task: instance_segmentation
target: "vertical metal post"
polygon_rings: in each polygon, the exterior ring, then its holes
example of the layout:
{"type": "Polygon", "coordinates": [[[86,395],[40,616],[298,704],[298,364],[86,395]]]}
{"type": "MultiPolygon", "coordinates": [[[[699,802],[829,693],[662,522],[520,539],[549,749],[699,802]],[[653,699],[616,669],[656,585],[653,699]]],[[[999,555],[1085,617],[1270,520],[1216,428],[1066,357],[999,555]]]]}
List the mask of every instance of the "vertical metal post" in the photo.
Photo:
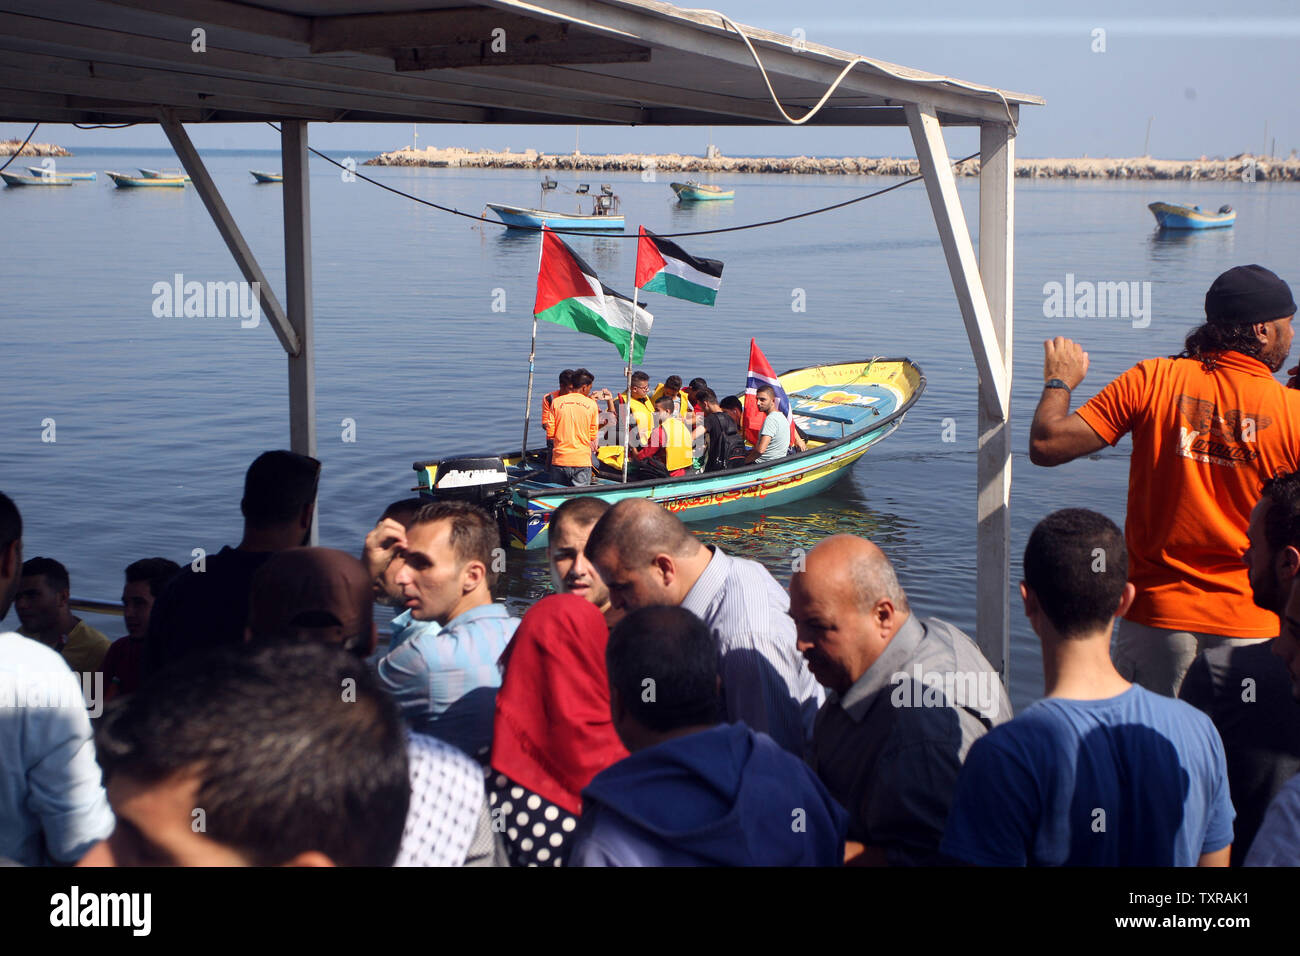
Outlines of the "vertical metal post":
{"type": "MultiPolygon", "coordinates": [[[[310,207],[308,176],[308,124],[304,121],[286,120],[281,125],[284,231],[286,276],[286,315],[300,342],[298,354],[288,356],[288,372],[290,419],[290,447],[294,452],[317,457],[310,207]]],[[[318,540],[318,507],[311,530],[310,543],[314,546],[318,540]]]]}
{"type": "MultiPolygon", "coordinates": [[[[985,654],[1009,686],[1011,592],[1009,499],[1011,486],[1012,453],[1009,417],[981,397],[979,405],[977,572],[977,628],[985,654]]],[[[999,124],[981,125],[980,147],[979,268],[1010,394],[1013,344],[1014,142],[1009,126],[999,124]]]]}

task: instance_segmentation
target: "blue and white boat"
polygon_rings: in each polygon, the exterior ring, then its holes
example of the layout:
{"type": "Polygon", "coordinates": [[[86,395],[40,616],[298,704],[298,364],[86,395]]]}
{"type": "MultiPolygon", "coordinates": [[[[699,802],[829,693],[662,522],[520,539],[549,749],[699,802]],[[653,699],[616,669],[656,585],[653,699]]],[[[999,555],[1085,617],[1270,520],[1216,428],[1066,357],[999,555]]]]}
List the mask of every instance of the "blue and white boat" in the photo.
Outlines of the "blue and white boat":
{"type": "Polygon", "coordinates": [[[1221,206],[1217,213],[1205,212],[1199,205],[1193,206],[1160,202],[1147,204],[1161,229],[1204,229],[1230,227],[1235,223],[1236,213],[1229,204],[1221,206]]]}
{"type": "MultiPolygon", "coordinates": [[[[623,231],[625,227],[625,217],[619,213],[619,199],[608,185],[602,185],[600,194],[592,196],[592,210],[591,214],[570,213],[498,203],[487,203],[486,207],[491,210],[510,228],[540,229],[543,225],[559,230],[610,231],[623,231]]],[[[547,179],[542,184],[542,197],[557,186],[553,180],[547,179]]],[[[588,188],[584,183],[575,190],[577,195],[587,195],[588,188]]]]}
{"type": "Polygon", "coordinates": [[[75,171],[71,172],[60,169],[36,166],[28,166],[28,170],[31,175],[36,177],[52,175],[58,178],[74,181],[94,181],[98,177],[94,171],[75,171]]]}

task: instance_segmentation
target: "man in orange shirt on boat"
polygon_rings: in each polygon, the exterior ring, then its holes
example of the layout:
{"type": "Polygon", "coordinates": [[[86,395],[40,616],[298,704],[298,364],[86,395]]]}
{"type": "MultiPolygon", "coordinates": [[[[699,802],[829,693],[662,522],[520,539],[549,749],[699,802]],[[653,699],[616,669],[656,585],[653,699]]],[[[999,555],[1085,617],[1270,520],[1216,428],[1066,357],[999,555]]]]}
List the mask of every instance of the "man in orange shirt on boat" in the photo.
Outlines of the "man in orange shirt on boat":
{"type": "Polygon", "coordinates": [[[552,458],[552,481],[569,486],[584,486],[592,483],[592,455],[598,446],[599,410],[596,402],[591,396],[594,377],[586,369],[578,369],[573,372],[572,391],[553,400],[552,407],[555,422],[552,458]]]}
{"type": "Polygon", "coordinates": [[[1247,528],[1264,479],[1300,468],[1300,393],[1283,386],[1272,375],[1284,366],[1292,344],[1295,303],[1287,283],[1265,268],[1253,265],[1235,267],[1216,278],[1205,297],[1206,323],[1189,333],[1180,356],[1140,361],[1071,415],[1069,394],[1086,376],[1089,355],[1077,344],[1061,336],[1045,343],[1044,388],[1030,432],[1030,459],[1037,465],[1054,466],[1094,452],[1133,433],[1126,528],[1130,578],[1138,594],[1119,624],[1111,654],[1122,677],[1158,693],[1175,696],[1196,653],[1208,647],[1273,638],[1279,631],[1277,615],[1256,605],[1242,556],[1248,547],[1247,528]]]}
{"type": "Polygon", "coordinates": [[[565,369],[559,373],[558,389],[543,396],[541,417],[549,451],[553,450],[555,423],[553,404],[554,399],[569,393],[572,389],[572,378],[575,370],[565,369]]]}

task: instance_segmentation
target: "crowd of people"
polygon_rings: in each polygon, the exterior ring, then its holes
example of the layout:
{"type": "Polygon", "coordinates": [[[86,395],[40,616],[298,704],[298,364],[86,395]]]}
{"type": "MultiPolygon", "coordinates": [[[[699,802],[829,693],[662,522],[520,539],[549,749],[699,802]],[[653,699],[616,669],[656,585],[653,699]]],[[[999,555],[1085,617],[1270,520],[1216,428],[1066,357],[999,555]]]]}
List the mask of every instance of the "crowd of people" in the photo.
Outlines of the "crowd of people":
{"type": "Polygon", "coordinates": [[[630,373],[630,389],[615,395],[607,389],[595,390],[593,374],[584,368],[562,370],[557,389],[542,397],[542,419],[550,461],[550,481],[567,486],[591,485],[593,474],[603,466],[621,478],[625,467],[629,481],[665,478],[771,462],[807,447],[802,435],[777,405],[776,389],[764,383],[755,390],[751,442],[747,445],[743,403],[733,394],[720,399],[703,378],[695,378],[685,385],[679,375],[670,375],[652,390],[648,374],[640,370],[630,373]]]}
{"type": "MultiPolygon", "coordinates": [[[[724,553],[648,498],[569,497],[550,519],[547,550],[554,591],[518,616],[495,596],[502,551],[495,519],[468,501],[398,500],[382,511],[356,553],[309,545],[321,463],[284,450],[259,455],[245,475],[242,540],[181,567],[160,557],[135,561],[124,570],[125,635],[113,643],[70,613],[68,569],[49,557],[24,558],[20,510],[0,494],[0,618],[15,607],[22,629],[0,635],[0,855],[18,865],[368,865],[372,866],[897,865],[1300,865],[1300,427],[1300,392],[1272,377],[1287,363],[1295,305],[1284,281],[1258,266],[1243,266],[1219,276],[1206,295],[1206,323],[1191,332],[1182,355],[1141,361],[1072,414],[1069,397],[1087,375],[1087,353],[1066,338],[1049,341],[1029,452],[1037,465],[1057,465],[1133,435],[1127,533],[1096,511],[1067,507],[1041,519],[1024,547],[1020,600],[1042,650],[1043,697],[1014,716],[1002,679],[968,634],[912,605],[887,554],[866,538],[830,535],[796,561],[788,590],[760,563],[724,553]],[[397,612],[382,643],[375,624],[376,602],[397,612]]],[[[716,407],[706,383],[691,382],[688,401],[716,407]]],[[[558,394],[549,403],[558,436],[570,401],[558,394]]],[[[570,379],[587,401],[591,377],[581,369],[570,379]]],[[[647,402],[648,378],[634,380],[631,401],[647,402]]]]}

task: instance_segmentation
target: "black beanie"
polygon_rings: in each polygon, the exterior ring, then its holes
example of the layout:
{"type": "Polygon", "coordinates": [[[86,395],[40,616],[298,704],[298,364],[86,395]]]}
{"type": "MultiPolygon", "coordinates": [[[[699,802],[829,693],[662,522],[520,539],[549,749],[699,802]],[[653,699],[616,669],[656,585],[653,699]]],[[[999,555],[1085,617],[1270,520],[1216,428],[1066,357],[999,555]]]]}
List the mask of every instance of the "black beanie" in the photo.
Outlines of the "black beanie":
{"type": "Polygon", "coordinates": [[[1271,271],[1257,264],[1233,267],[1219,276],[1205,295],[1205,312],[1209,323],[1219,325],[1252,324],[1274,320],[1295,314],[1296,306],[1289,285],[1271,271]]]}

